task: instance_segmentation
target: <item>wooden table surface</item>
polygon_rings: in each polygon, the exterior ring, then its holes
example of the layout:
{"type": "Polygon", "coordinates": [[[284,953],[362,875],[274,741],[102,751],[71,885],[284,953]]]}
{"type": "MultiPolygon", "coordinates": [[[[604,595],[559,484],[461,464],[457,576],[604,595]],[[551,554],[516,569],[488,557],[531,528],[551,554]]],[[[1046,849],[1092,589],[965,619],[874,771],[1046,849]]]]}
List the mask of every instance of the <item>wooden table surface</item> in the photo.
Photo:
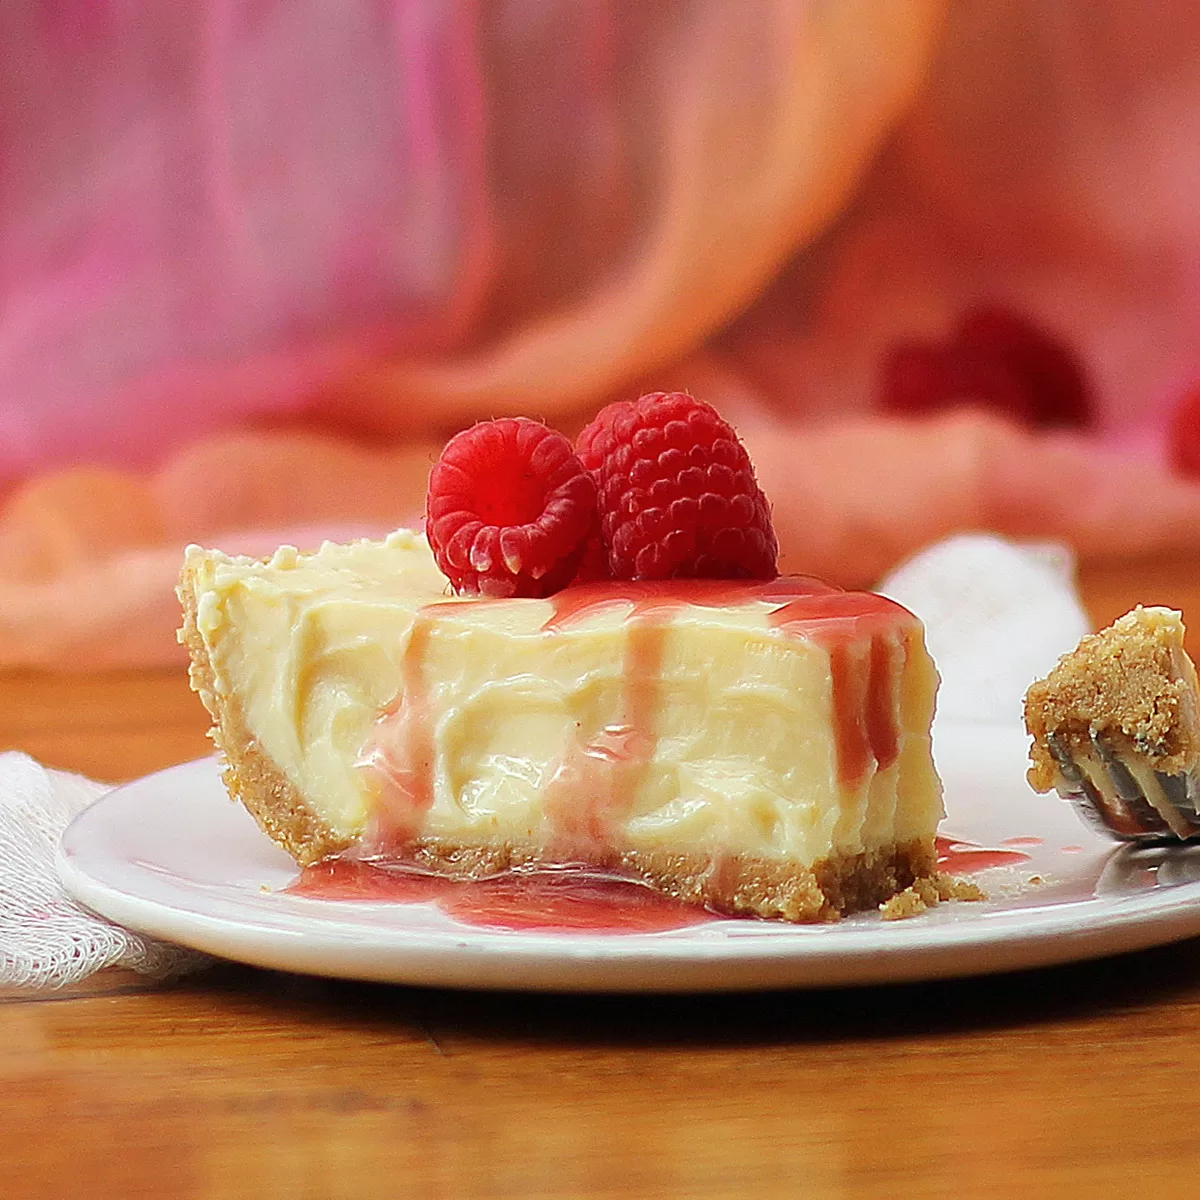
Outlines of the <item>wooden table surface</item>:
{"type": "MultiPolygon", "coordinates": [[[[708,997],[553,997],[470,994],[330,982],[227,966],[166,988],[111,973],[74,992],[0,997],[0,1139],[4,1197],[513,1197],[1108,1197],[1200,1195],[1200,1143],[1191,1109],[1200,1076],[1200,945],[1199,941],[1086,965],[935,985],[708,997]]],[[[117,781],[205,753],[204,720],[181,674],[0,678],[0,747],[24,749],[48,763],[117,781]]],[[[1082,588],[1095,618],[1105,622],[1137,600],[1173,603],[1200,616],[1200,564],[1148,562],[1087,571],[1082,588]]]]}

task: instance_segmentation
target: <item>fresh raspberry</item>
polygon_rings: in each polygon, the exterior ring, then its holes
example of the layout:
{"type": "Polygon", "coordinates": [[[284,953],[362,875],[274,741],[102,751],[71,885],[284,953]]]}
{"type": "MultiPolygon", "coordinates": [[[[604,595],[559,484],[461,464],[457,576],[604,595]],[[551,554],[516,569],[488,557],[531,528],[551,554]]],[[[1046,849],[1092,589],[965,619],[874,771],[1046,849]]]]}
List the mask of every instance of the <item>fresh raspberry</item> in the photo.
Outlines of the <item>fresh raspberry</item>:
{"type": "Polygon", "coordinates": [[[611,578],[607,550],[601,534],[599,520],[597,521],[595,533],[589,540],[574,578],[572,582],[579,584],[607,580],[611,578]]]}
{"type": "Polygon", "coordinates": [[[477,424],[451,438],[431,472],[426,505],[426,530],[435,558],[457,592],[495,597],[545,597],[571,582],[590,540],[598,534],[595,482],[574,454],[568,438],[528,418],[506,418],[477,424]]]}
{"type": "Polygon", "coordinates": [[[597,481],[602,532],[611,574],[616,579],[711,578],[775,579],[778,549],[767,500],[758,486],[748,454],[732,429],[712,407],[684,393],[651,393],[635,401],[621,401],[606,407],[580,435],[575,450],[597,481]]]}
{"type": "Polygon", "coordinates": [[[1183,395],[1176,406],[1170,420],[1167,439],[1169,461],[1176,472],[1187,478],[1200,479],[1200,385],[1183,395]]]}
{"type": "Polygon", "coordinates": [[[1090,422],[1092,402],[1084,370],[1073,354],[1045,331],[1016,314],[998,307],[979,307],[966,312],[947,345],[916,341],[900,342],[885,356],[881,367],[880,404],[885,411],[912,414],[935,412],[966,403],[976,403],[1026,424],[1048,426],[1081,426],[1090,422]]]}

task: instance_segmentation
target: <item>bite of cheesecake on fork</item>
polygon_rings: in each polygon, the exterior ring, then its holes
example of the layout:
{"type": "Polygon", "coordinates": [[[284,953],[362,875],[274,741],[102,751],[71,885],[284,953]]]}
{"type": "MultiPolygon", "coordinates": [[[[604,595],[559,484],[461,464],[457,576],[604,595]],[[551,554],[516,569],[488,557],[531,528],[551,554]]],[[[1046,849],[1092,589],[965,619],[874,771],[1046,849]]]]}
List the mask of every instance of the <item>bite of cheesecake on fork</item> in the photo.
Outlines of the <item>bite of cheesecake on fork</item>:
{"type": "Polygon", "coordinates": [[[1045,678],[1029,687],[1025,700],[1025,723],[1033,740],[1029,781],[1038,792],[1055,791],[1074,804],[1085,820],[1123,841],[1200,838],[1200,695],[1196,669],[1184,646],[1184,625],[1180,613],[1168,608],[1139,606],[1099,633],[1085,637],[1045,678]]]}

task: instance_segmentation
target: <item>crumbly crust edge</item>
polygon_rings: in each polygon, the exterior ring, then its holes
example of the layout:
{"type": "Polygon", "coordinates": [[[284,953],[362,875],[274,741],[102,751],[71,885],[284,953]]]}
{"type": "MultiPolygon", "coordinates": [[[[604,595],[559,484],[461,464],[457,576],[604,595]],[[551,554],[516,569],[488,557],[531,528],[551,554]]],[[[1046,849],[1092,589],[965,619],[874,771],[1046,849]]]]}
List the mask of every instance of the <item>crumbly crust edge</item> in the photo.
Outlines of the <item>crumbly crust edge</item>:
{"type": "Polygon", "coordinates": [[[245,806],[268,837],[288,852],[303,867],[348,848],[350,841],[336,832],[309,804],[257,742],[249,728],[239,699],[221,690],[207,644],[197,625],[199,584],[197,560],[189,555],[183,566],[177,590],[183,613],[183,623],[177,637],[190,653],[189,682],[214,721],[208,733],[223,761],[223,780],[232,798],[245,806]]]}

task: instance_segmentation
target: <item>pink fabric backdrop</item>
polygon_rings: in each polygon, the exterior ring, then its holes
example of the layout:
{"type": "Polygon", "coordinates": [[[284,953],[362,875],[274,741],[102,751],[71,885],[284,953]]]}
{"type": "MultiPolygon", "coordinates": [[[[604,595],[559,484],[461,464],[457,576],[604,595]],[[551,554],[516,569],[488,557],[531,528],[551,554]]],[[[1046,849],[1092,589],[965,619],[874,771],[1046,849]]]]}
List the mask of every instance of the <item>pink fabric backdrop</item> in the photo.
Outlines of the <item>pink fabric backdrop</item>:
{"type": "Polygon", "coordinates": [[[443,435],[478,416],[527,412],[575,429],[601,401],[646,387],[690,385],[740,422],[775,506],[787,566],[861,584],[932,538],[962,527],[1069,539],[1085,556],[1200,545],[1200,491],[1161,466],[1161,429],[1173,399],[1200,376],[1200,221],[1195,217],[1200,119],[1200,11],[1184,1],[880,0],[867,5],[776,0],[479,0],[468,4],[209,0],[199,5],[125,6],[66,0],[10,0],[0,17],[0,480],[10,491],[0,522],[0,663],[77,667],[174,661],[172,580],[184,540],[251,548],[390,527],[419,511],[425,470],[443,435]],[[942,334],[967,302],[996,297],[1052,326],[1080,350],[1097,387],[1097,433],[1040,435],[977,413],[906,424],[872,416],[878,356],[899,336],[942,334]]]}

